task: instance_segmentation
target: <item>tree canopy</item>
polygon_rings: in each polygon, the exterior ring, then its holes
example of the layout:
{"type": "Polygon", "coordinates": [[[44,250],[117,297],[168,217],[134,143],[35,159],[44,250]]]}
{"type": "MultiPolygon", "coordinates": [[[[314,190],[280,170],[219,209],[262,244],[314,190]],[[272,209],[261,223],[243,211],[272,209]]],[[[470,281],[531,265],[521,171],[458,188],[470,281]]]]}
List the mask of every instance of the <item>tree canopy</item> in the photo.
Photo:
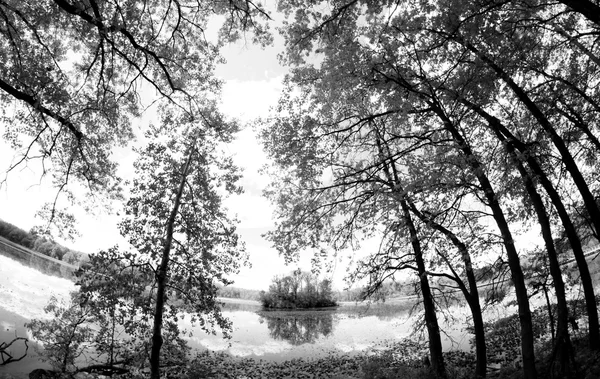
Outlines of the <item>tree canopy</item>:
{"type": "MultiPolygon", "coordinates": [[[[441,276],[456,280],[468,299],[478,299],[474,272],[492,252],[509,266],[519,310],[524,376],[536,378],[532,321],[523,263],[527,256],[515,246],[516,230],[538,228],[543,236],[559,310],[561,334],[555,349],[560,375],[575,376],[570,362],[564,291],[554,239],[565,231],[577,260],[589,313],[589,344],[597,349],[599,315],[580,237],[573,223],[576,214],[586,214],[592,229],[599,230],[597,166],[598,72],[598,23],[591,11],[596,5],[586,1],[579,3],[499,2],[469,3],[445,0],[425,2],[390,2],[330,1],[326,10],[317,4],[285,3],[279,8],[289,18],[282,30],[287,45],[281,60],[292,68],[273,118],[265,121],[261,137],[272,160],[273,185],[266,192],[276,206],[277,228],[267,236],[284,256],[293,259],[309,250],[330,246],[336,250],[357,249],[364,238],[377,238],[381,243],[359,262],[353,279],[366,279],[376,287],[399,270],[412,269],[421,277],[427,325],[435,319],[431,306],[428,311],[426,277],[441,276]]],[[[433,364],[439,376],[445,376],[440,347],[430,346],[433,364]]],[[[485,362],[478,366],[477,376],[485,376],[485,362]]],[[[435,326],[429,330],[430,343],[436,338],[435,326]]]]}
{"type": "MultiPolygon", "coordinates": [[[[235,40],[245,33],[252,33],[256,42],[267,43],[270,38],[265,20],[269,18],[261,7],[249,0],[231,2],[151,0],[66,0],[24,1],[2,0],[0,4],[0,66],[0,98],[3,102],[2,117],[4,136],[18,152],[8,171],[27,164],[31,160],[40,160],[44,175],[51,174],[58,194],[68,194],[70,199],[82,201],[86,196],[73,197],[73,192],[88,191],[87,199],[120,196],[120,180],[116,173],[115,148],[128,145],[134,137],[132,126],[143,112],[156,102],[170,104],[191,115],[201,114],[205,98],[216,98],[221,84],[213,75],[215,64],[221,61],[219,49],[225,41],[235,40]],[[217,38],[208,36],[208,21],[222,15],[222,26],[217,38]]],[[[47,218],[59,218],[56,199],[47,218]]]]}

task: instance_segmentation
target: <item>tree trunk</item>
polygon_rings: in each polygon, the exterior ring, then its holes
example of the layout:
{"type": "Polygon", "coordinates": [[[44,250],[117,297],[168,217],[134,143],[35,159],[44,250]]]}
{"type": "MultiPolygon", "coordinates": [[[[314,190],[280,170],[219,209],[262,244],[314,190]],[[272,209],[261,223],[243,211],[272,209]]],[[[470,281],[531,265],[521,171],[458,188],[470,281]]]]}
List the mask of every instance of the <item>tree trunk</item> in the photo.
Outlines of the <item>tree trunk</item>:
{"type": "Polygon", "coordinates": [[[419,277],[424,306],[425,320],[429,338],[429,346],[431,367],[439,378],[447,378],[444,360],[442,350],[442,346],[438,321],[437,319],[433,297],[428,279],[420,243],[415,226],[410,215],[409,208],[405,200],[401,200],[401,206],[405,223],[408,228],[417,267],[417,273],[419,277]]]}
{"type": "Polygon", "coordinates": [[[532,101],[524,90],[499,66],[487,56],[481,52],[473,45],[459,38],[457,41],[479,57],[483,61],[510,87],[515,94],[518,100],[525,105],[525,106],[534,117],[545,132],[549,135],[552,142],[559,152],[565,167],[570,174],[573,181],[579,191],[583,201],[589,213],[596,235],[600,235],[600,209],[573,157],[562,139],[558,134],[547,118],[537,105],[532,101]]]}
{"type": "Polygon", "coordinates": [[[471,301],[468,301],[471,311],[473,319],[473,323],[476,347],[476,363],[475,376],[477,379],[486,377],[487,371],[487,354],[486,347],[484,323],[480,304],[478,295],[471,294],[471,301]]]}
{"type": "Polygon", "coordinates": [[[438,104],[430,102],[432,109],[441,119],[446,129],[452,136],[459,148],[467,158],[467,160],[478,180],[487,200],[492,213],[503,239],[503,243],[507,253],[508,261],[517,300],[519,317],[521,329],[521,346],[523,365],[524,379],[533,379],[537,378],[537,373],[535,365],[534,342],[531,313],[528,298],[527,289],[525,284],[524,277],[520,264],[520,260],[514,244],[512,234],[501,207],[496,194],[488,178],[485,174],[485,170],[476,157],[469,146],[453,123],[446,115],[438,104]]]}
{"type": "Polygon", "coordinates": [[[410,209],[404,193],[402,189],[402,184],[396,169],[395,163],[392,159],[389,150],[389,146],[386,146],[387,151],[384,152],[382,144],[386,143],[376,129],[376,143],[378,147],[380,158],[384,167],[384,171],[388,180],[392,194],[398,201],[402,210],[402,217],[408,230],[413,250],[423,298],[425,322],[428,331],[430,359],[431,366],[436,375],[442,379],[446,379],[447,375],[443,355],[439,326],[435,309],[435,304],[427,276],[421,245],[416,229],[410,214],[410,209]]]}
{"type": "Polygon", "coordinates": [[[581,243],[580,239],[560,196],[552,183],[534,157],[530,154],[526,145],[519,140],[502,124],[500,120],[488,113],[478,106],[465,99],[460,99],[461,103],[467,106],[488,121],[490,128],[501,133],[505,136],[509,143],[513,144],[520,152],[533,172],[544,188],[556,210],[562,223],[573,252],[579,270],[586,303],[586,309],[588,316],[588,336],[590,348],[594,350],[600,350],[600,326],[594,288],[590,272],[581,243]]]}
{"type": "MultiPolygon", "coordinates": [[[[553,360],[555,354],[558,354],[559,362],[558,372],[560,377],[572,377],[573,373],[569,363],[572,353],[570,340],[568,330],[568,308],[566,299],[565,288],[561,273],[560,265],[552,236],[550,221],[541,197],[537,191],[531,177],[516,155],[514,147],[509,141],[505,146],[517,167],[536,212],[545,244],[550,267],[550,272],[553,279],[557,302],[558,311],[557,314],[557,334],[554,349],[553,360]]],[[[506,142],[505,138],[499,133],[497,135],[501,141],[506,142]]]]}
{"type": "Polygon", "coordinates": [[[180,183],[175,196],[175,200],[168,219],[166,226],[165,240],[160,264],[156,275],[157,285],[157,294],[153,325],[152,344],[150,360],[151,379],[160,379],[160,351],[163,343],[163,339],[161,334],[164,308],[166,297],[167,273],[169,262],[170,252],[172,244],[174,223],[180,206],[181,197],[182,197],[190,166],[194,150],[191,146],[187,160],[184,166],[180,183]]]}
{"type": "MultiPolygon", "coordinates": [[[[416,208],[412,202],[407,201],[412,212],[423,222],[429,226],[445,235],[453,244],[458,250],[464,265],[469,285],[469,289],[467,289],[463,282],[453,268],[449,261],[445,261],[455,277],[452,279],[455,281],[465,297],[472,314],[475,337],[476,357],[476,365],[475,376],[477,379],[486,377],[487,371],[487,355],[485,339],[485,332],[477,284],[472,266],[471,257],[465,244],[451,231],[431,218],[426,216],[416,208]]],[[[447,259],[442,255],[443,260],[447,259]]]]}

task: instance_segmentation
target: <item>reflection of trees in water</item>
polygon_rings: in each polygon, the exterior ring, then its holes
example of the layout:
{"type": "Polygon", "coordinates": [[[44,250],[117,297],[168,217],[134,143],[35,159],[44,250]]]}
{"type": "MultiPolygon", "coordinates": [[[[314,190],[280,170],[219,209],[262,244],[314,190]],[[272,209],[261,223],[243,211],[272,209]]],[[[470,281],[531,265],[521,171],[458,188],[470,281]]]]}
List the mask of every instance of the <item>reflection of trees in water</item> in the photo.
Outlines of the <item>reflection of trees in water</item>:
{"type": "Polygon", "coordinates": [[[70,279],[73,277],[74,269],[68,265],[58,262],[54,259],[51,258],[24,252],[24,251],[4,245],[0,245],[0,255],[2,255],[12,259],[26,266],[37,270],[44,274],[70,279]]]}
{"type": "Polygon", "coordinates": [[[408,317],[411,311],[420,312],[422,304],[418,303],[418,299],[408,299],[404,302],[400,303],[372,303],[364,302],[362,303],[348,304],[338,308],[338,312],[342,317],[353,318],[358,318],[374,316],[381,321],[393,321],[402,319],[408,317]]]}
{"type": "Polygon", "coordinates": [[[333,332],[333,313],[325,312],[312,312],[308,313],[292,312],[288,313],[284,312],[264,312],[260,314],[260,322],[262,323],[266,320],[271,338],[288,341],[293,345],[299,345],[307,343],[314,343],[321,335],[327,336],[333,332]]]}

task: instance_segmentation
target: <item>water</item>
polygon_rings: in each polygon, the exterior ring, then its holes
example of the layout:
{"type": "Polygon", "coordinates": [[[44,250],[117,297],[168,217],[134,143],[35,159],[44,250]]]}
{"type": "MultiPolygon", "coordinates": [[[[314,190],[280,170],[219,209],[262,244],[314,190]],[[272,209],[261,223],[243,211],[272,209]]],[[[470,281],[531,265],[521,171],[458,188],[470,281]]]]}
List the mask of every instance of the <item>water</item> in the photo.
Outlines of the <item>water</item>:
{"type": "MultiPolygon", "coordinates": [[[[333,353],[358,353],[382,345],[387,341],[403,339],[410,335],[413,318],[411,318],[405,306],[384,304],[364,305],[345,304],[337,308],[321,310],[267,311],[263,310],[258,303],[244,302],[243,307],[228,300],[223,309],[223,314],[232,321],[234,329],[230,340],[223,339],[221,332],[216,335],[197,334],[188,339],[189,344],[195,348],[226,352],[239,357],[254,358],[278,361],[295,358],[307,358],[320,357],[333,353]]],[[[183,323],[182,327],[193,331],[191,324],[183,323]]]]}
{"type": "MultiPolygon", "coordinates": [[[[9,352],[13,357],[13,359],[17,359],[26,353],[26,356],[20,360],[0,367],[0,373],[6,373],[18,378],[27,378],[29,373],[36,368],[49,368],[49,365],[42,363],[38,354],[38,350],[39,346],[34,342],[28,341],[27,345],[21,340],[14,342],[10,347],[9,352]]],[[[0,308],[0,343],[9,344],[16,336],[21,337],[28,337],[28,333],[24,325],[29,320],[13,312],[0,308]]],[[[4,358],[9,359],[6,355],[4,358]]],[[[0,363],[3,361],[0,358],[0,363]]]]}
{"type": "MultiPolygon", "coordinates": [[[[264,311],[258,302],[247,301],[224,300],[223,314],[232,321],[234,329],[230,340],[223,339],[221,333],[210,335],[203,333],[184,320],[181,324],[181,328],[194,333],[188,340],[192,348],[225,352],[240,357],[279,361],[296,358],[312,358],[341,353],[353,354],[384,346],[387,342],[400,340],[410,335],[417,316],[409,316],[410,304],[403,302],[376,304],[362,304],[346,303],[334,309],[294,311],[264,311]]],[[[16,336],[30,337],[23,324],[31,319],[47,317],[42,310],[52,296],[68,300],[68,293],[76,288],[73,283],[65,279],[47,275],[28,267],[23,263],[0,254],[0,343],[12,340],[16,336]]],[[[442,327],[450,336],[443,336],[444,348],[468,348],[468,335],[463,328],[467,315],[463,306],[449,312],[464,319],[442,322],[442,327]]],[[[9,373],[18,378],[27,378],[26,374],[36,368],[47,368],[47,364],[41,363],[35,351],[36,344],[31,341],[28,356],[21,361],[0,367],[0,373],[9,373]]]]}
{"type": "MultiPolygon", "coordinates": [[[[28,266],[28,260],[17,259],[13,256],[8,254],[4,255],[4,251],[0,248],[0,343],[9,344],[16,336],[30,339],[29,346],[26,357],[19,361],[0,367],[0,374],[9,374],[17,378],[27,378],[29,372],[37,368],[49,368],[48,364],[42,362],[37,352],[39,345],[31,341],[29,332],[23,325],[34,318],[42,318],[47,317],[42,310],[52,296],[61,299],[67,299],[69,292],[75,288],[73,282],[63,278],[48,275],[28,266]]],[[[21,340],[10,346],[11,354],[15,359],[20,356],[25,349],[25,345],[21,340]]]]}

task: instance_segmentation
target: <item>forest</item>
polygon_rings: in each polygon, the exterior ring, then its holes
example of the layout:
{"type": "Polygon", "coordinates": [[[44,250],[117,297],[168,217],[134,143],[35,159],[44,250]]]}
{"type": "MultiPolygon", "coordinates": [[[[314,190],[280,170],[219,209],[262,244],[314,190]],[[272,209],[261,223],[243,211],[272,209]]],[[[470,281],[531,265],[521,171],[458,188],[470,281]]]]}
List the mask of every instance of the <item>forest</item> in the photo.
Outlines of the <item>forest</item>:
{"type": "MultiPolygon", "coordinates": [[[[46,309],[51,318],[29,323],[33,338],[43,342],[57,376],[88,372],[146,377],[227,377],[212,369],[228,358],[203,354],[193,357],[178,325],[182,310],[207,334],[222,329],[227,337],[233,329],[216,299],[219,289],[232,284],[231,277],[251,261],[223,199],[242,193],[241,173],[226,147],[244,127],[254,127],[269,161],[264,170],[271,182],[263,193],[273,206],[275,227],[264,236],[290,265],[308,254],[318,269],[343,255],[353,259],[345,280],[361,284],[360,299],[379,298],[408,276],[418,298],[428,357],[414,366],[388,356],[366,359],[360,368],[342,359],[328,365],[349,368],[342,377],[523,378],[596,378],[600,369],[600,334],[596,248],[600,239],[599,127],[600,105],[600,4],[595,0],[479,0],[367,1],[363,0],[289,1],[267,6],[248,0],[219,2],[200,0],[0,0],[0,88],[2,137],[16,152],[0,185],[5,185],[17,171],[39,163],[42,176],[51,178],[56,197],[41,212],[48,228],[26,235],[2,222],[6,237],[65,261],[81,263],[82,257],[44,239],[46,235],[75,236],[77,227],[69,203],[89,209],[121,204],[119,231],[129,244],[92,253],[78,274],[78,289],[67,306],[51,302],[46,309]],[[241,40],[267,49],[280,39],[279,63],[288,69],[279,100],[269,117],[249,122],[228,119],[218,108],[222,81],[215,74],[223,45],[241,40]],[[465,370],[442,346],[440,318],[453,301],[467,306],[473,342],[472,364],[465,370]],[[491,373],[491,357],[502,353],[508,328],[514,333],[512,364],[491,373]],[[506,299],[516,306],[514,315],[500,320],[484,319],[486,306],[506,299]],[[135,156],[132,178],[120,178],[118,152],[129,148],[135,156]],[[138,125],[147,108],[141,98],[152,92],[153,124],[138,125]],[[97,354],[93,365],[77,367],[77,358],[91,348],[97,354]],[[221,26],[215,41],[204,34],[216,21],[221,26]]],[[[330,292],[326,281],[316,285],[321,293],[330,292]]]]}

